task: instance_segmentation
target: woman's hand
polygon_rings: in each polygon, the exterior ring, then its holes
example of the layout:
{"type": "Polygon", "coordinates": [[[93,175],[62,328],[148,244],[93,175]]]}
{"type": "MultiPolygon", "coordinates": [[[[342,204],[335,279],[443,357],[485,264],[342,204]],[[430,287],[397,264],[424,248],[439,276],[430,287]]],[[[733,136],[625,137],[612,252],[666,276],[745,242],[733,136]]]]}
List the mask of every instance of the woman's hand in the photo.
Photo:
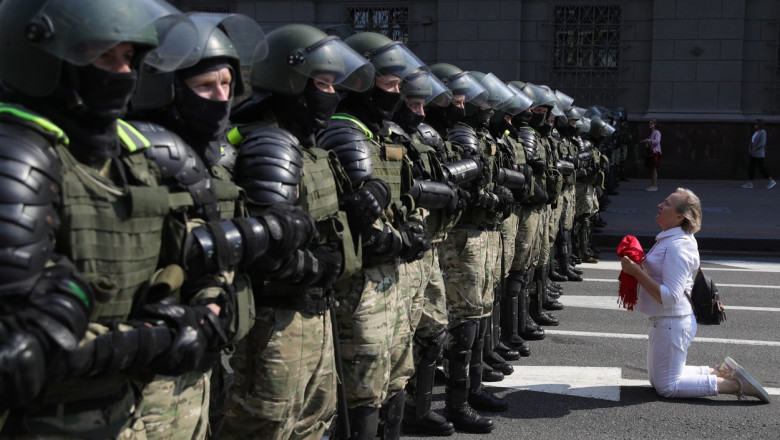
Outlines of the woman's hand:
{"type": "Polygon", "coordinates": [[[628,256],[624,256],[621,260],[621,267],[623,272],[636,278],[636,274],[643,271],[642,267],[631,260],[628,256]]]}

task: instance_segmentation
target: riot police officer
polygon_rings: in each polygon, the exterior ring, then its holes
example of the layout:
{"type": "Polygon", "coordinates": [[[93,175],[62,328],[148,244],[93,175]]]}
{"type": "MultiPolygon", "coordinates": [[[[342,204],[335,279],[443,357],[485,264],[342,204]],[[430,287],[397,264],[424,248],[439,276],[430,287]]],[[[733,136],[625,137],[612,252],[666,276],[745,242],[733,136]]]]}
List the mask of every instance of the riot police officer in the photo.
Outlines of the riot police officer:
{"type": "Polygon", "coordinates": [[[281,203],[294,202],[309,212],[317,232],[301,249],[282,259],[261,258],[248,265],[257,307],[256,322],[249,334],[239,344],[234,358],[236,378],[220,438],[321,438],[336,412],[337,379],[331,311],[333,304],[332,286],[338,277],[347,278],[359,269],[359,263],[345,213],[340,210],[339,199],[348,188],[344,171],[333,157],[315,144],[315,132],[325,127],[339,102],[335,87],[362,90],[371,85],[373,67],[340,40],[308,25],[290,24],[278,28],[267,34],[268,56],[252,63],[250,81],[254,93],[232,111],[231,121],[238,124],[228,137],[239,146],[235,171],[236,181],[247,192],[249,213],[252,217],[262,215],[281,203]]]}

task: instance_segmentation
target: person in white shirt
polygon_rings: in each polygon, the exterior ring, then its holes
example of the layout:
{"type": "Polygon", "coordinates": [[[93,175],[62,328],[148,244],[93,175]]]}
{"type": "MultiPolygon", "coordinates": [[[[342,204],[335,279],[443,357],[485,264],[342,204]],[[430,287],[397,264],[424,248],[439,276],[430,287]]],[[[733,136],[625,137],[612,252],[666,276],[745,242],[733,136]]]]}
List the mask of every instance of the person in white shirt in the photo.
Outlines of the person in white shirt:
{"type": "Polygon", "coordinates": [[[696,334],[697,325],[692,306],[687,294],[691,291],[695,273],[700,264],[697,242],[693,234],[700,229],[702,216],[700,200],[691,190],[679,188],[659,204],[655,219],[663,231],[656,236],[656,243],[646,255],[641,264],[636,264],[627,256],[621,260],[622,271],[636,278],[639,284],[636,310],[648,317],[649,341],[647,355],[647,365],[650,383],[661,396],[672,398],[687,398],[718,395],[724,393],[756,397],[765,402],[769,402],[769,395],[745,370],[728,356],[718,368],[686,365],[687,351],[696,334]]]}

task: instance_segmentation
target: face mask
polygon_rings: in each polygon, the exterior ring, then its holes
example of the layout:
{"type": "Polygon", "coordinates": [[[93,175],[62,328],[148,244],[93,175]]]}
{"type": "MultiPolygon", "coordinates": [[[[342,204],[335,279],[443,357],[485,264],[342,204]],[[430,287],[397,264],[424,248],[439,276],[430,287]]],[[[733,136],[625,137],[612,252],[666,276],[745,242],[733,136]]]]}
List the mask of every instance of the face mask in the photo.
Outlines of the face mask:
{"type": "Polygon", "coordinates": [[[399,110],[396,114],[395,118],[401,127],[409,133],[413,133],[417,128],[421,124],[425,118],[425,115],[420,115],[414,112],[405,105],[402,105],[399,110]]]}
{"type": "Polygon", "coordinates": [[[388,92],[380,88],[375,86],[371,93],[371,97],[381,118],[387,120],[391,120],[395,112],[402,100],[402,96],[400,93],[388,92]]]}
{"type": "Polygon", "coordinates": [[[493,109],[491,108],[487,108],[489,109],[480,109],[478,113],[479,120],[484,124],[488,124],[491,118],[494,114],[495,113],[493,109]]]}
{"type": "Polygon", "coordinates": [[[541,126],[544,122],[546,114],[539,113],[535,113],[531,112],[531,117],[529,121],[529,125],[534,128],[537,129],[541,128],[541,126]]]}
{"type": "Polygon", "coordinates": [[[177,87],[176,100],[176,107],[182,118],[182,120],[187,129],[205,138],[205,140],[213,140],[225,132],[229,121],[230,107],[230,101],[219,101],[207,99],[200,96],[184,83],[180,83],[177,87]]]}
{"type": "Polygon", "coordinates": [[[124,115],[129,101],[136,86],[137,74],[134,70],[129,73],[119,73],[107,71],[91,65],[77,68],[79,82],[76,89],[83,102],[87,114],[106,123],[112,122],[124,115]]]}
{"type": "Polygon", "coordinates": [[[544,124],[540,127],[539,127],[537,131],[539,132],[541,136],[548,136],[551,132],[553,127],[547,124],[544,124]]]}
{"type": "Polygon", "coordinates": [[[453,127],[459,122],[466,116],[465,112],[465,108],[458,107],[454,105],[450,104],[446,109],[446,118],[448,123],[448,127],[453,127]]]}
{"type": "Polygon", "coordinates": [[[305,103],[310,115],[314,127],[318,130],[327,127],[340,102],[340,96],[336,93],[328,93],[317,88],[310,80],[304,90],[303,95],[305,103]]]}

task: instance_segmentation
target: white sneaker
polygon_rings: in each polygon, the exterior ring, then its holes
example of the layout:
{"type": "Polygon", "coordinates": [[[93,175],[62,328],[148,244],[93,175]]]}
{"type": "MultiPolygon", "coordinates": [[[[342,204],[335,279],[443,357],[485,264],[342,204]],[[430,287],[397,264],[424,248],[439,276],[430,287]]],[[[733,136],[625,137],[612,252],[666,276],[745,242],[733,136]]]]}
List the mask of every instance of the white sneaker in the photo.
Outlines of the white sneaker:
{"type": "Polygon", "coordinates": [[[655,186],[650,186],[645,189],[645,191],[656,191],[659,189],[655,186]]]}
{"type": "Polygon", "coordinates": [[[752,183],[749,182],[742,185],[742,188],[747,189],[752,189],[754,188],[753,183],[752,183]]]}
{"type": "Polygon", "coordinates": [[[737,381],[740,387],[737,396],[740,401],[745,396],[756,397],[764,403],[769,403],[771,400],[770,396],[762,386],[736,362],[731,358],[728,355],[718,369],[726,375],[729,379],[737,381]]]}
{"type": "Polygon", "coordinates": [[[771,180],[767,185],[766,187],[767,189],[771,189],[775,187],[776,186],[776,182],[775,180],[771,180]]]}

